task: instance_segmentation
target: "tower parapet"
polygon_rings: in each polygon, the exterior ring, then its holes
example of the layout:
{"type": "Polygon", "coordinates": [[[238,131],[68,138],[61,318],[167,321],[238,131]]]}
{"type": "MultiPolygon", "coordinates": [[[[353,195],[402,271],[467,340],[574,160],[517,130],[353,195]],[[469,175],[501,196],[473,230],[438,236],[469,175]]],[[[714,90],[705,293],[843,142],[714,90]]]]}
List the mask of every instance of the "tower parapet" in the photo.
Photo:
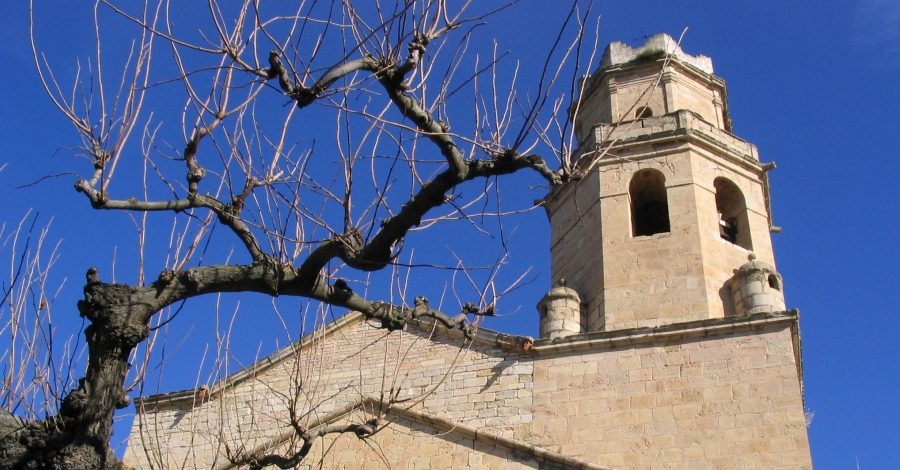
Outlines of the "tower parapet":
{"type": "Polygon", "coordinates": [[[600,69],[611,66],[625,64],[632,62],[644,55],[650,55],[657,52],[668,54],[680,61],[708,74],[713,74],[714,70],[711,58],[701,54],[695,56],[685,53],[674,39],[666,33],[651,36],[643,46],[635,48],[618,41],[610,43],[606,49],[599,65],[600,69]]]}
{"type": "Polygon", "coordinates": [[[591,128],[597,124],[615,124],[674,112],[683,109],[692,111],[716,127],[730,132],[732,128],[727,106],[727,94],[724,80],[714,75],[712,59],[702,55],[691,55],[684,52],[673,38],[666,34],[657,34],[649,39],[644,46],[633,48],[620,42],[613,42],[606,49],[597,70],[582,82],[582,94],[579,105],[571,110],[579,143],[583,144],[589,136],[591,128]]]}

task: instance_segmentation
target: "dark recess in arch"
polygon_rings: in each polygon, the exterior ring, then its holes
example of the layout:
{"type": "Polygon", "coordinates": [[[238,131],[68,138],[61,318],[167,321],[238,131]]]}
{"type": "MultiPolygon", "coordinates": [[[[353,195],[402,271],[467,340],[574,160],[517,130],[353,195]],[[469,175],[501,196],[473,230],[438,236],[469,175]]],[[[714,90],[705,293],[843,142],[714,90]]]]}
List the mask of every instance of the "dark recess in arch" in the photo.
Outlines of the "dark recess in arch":
{"type": "Polygon", "coordinates": [[[629,192],[631,204],[633,236],[645,236],[660,233],[670,232],[670,226],[665,177],[660,171],[652,169],[644,169],[635,173],[629,186],[629,192]]]}

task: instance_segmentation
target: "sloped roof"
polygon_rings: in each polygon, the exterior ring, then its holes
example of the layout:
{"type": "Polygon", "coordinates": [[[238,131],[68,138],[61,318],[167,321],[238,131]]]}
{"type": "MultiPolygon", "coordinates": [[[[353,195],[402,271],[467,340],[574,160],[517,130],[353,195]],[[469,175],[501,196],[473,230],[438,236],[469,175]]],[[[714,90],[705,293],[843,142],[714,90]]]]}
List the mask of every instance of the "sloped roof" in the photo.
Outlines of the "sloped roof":
{"type": "MultiPolygon", "coordinates": [[[[135,400],[135,406],[138,412],[160,406],[197,406],[203,402],[263,373],[302,351],[317,341],[331,336],[345,329],[358,325],[366,320],[365,314],[357,311],[350,311],[324,326],[322,330],[307,334],[299,340],[280,349],[250,366],[232,374],[209,387],[207,395],[198,400],[197,389],[190,389],[141,397],[135,400]]],[[[472,341],[477,344],[495,347],[510,351],[529,352],[535,340],[530,337],[507,334],[484,328],[478,328],[472,341]]],[[[449,330],[426,319],[413,319],[406,324],[423,331],[430,331],[436,328],[445,337],[463,340],[464,336],[460,330],[449,330]]]]}

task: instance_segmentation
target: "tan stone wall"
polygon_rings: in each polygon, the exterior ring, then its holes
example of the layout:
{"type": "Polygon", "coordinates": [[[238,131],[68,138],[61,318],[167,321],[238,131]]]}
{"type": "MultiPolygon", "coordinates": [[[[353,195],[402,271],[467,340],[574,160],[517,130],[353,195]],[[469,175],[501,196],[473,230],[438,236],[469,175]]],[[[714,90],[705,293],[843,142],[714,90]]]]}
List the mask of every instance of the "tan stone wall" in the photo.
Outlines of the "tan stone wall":
{"type": "Polygon", "coordinates": [[[579,145],[584,144],[591,147],[593,146],[593,134],[592,129],[599,123],[612,123],[612,115],[610,93],[609,87],[605,84],[588,91],[588,95],[582,97],[583,101],[577,109],[570,110],[571,115],[576,117],[574,128],[579,145]]]}
{"type": "Polygon", "coordinates": [[[615,76],[615,93],[610,93],[612,122],[627,121],[635,119],[635,110],[639,107],[649,107],[655,115],[665,114],[675,110],[668,108],[665,90],[658,82],[659,65],[653,64],[652,65],[638,68],[615,76]]]}
{"type": "Polygon", "coordinates": [[[764,187],[758,175],[728,161],[714,156],[700,146],[696,150],[696,157],[692,161],[692,171],[697,187],[698,219],[702,247],[705,290],[711,294],[707,297],[709,317],[720,317],[726,314],[733,314],[733,300],[730,289],[726,284],[733,275],[733,270],[747,262],[750,251],[721,238],[719,231],[719,215],[716,211],[714,180],[718,177],[723,177],[736,184],[742,192],[746,202],[752,250],[759,260],[775,266],[774,254],[769,229],[768,211],[766,207],[764,187]]]}
{"type": "Polygon", "coordinates": [[[582,181],[550,196],[547,203],[552,228],[551,251],[553,279],[566,278],[585,303],[586,332],[648,326],[720,317],[733,312],[733,301],[725,283],[746,259],[750,251],[720,238],[713,182],[721,176],[738,185],[746,200],[753,249],[760,260],[774,265],[764,187],[761,180],[757,152],[753,146],[722,130],[725,126],[724,103],[724,81],[675,61],[669,64],[653,94],[642,94],[656,82],[662,61],[615,66],[586,81],[590,89],[576,126],[583,135],[587,126],[597,125],[594,144],[601,150],[612,144],[608,155],[582,181]],[[665,175],[671,231],[650,236],[633,236],[629,183],[636,172],[651,167],[665,175]],[[651,106],[655,115],[687,110],[615,126],[608,123],[635,118],[625,111],[634,104],[651,106]],[[691,137],[675,137],[689,128],[691,137]]]}
{"type": "Polygon", "coordinates": [[[668,343],[651,343],[643,346],[576,352],[564,356],[541,358],[535,362],[533,444],[617,469],[728,469],[748,468],[783,469],[811,469],[802,398],[790,328],[786,325],[773,330],[668,343]]]}
{"type": "Polygon", "coordinates": [[[704,253],[698,221],[698,204],[693,172],[691,149],[683,143],[656,148],[650,159],[644,147],[618,150],[614,159],[586,177],[582,183],[556,195],[548,203],[552,229],[551,242],[552,271],[554,279],[566,278],[568,285],[578,292],[586,306],[586,331],[612,330],[680,322],[708,318],[710,309],[703,264],[704,253]],[[629,183],[636,172],[648,168],[659,170],[665,176],[671,232],[633,237],[629,183]]]}
{"type": "Polygon", "coordinates": [[[271,441],[287,429],[287,402],[284,396],[296,389],[297,377],[303,377],[305,398],[300,397],[306,411],[314,403],[315,412],[311,418],[320,417],[367,396],[390,393],[391,387],[402,387],[401,397],[416,397],[434,389],[423,402],[424,411],[495,434],[511,437],[530,425],[531,384],[532,366],[529,360],[520,361],[518,354],[477,344],[467,345],[461,340],[443,338],[427,339],[427,334],[414,328],[409,332],[389,334],[362,322],[333,334],[299,358],[291,357],[220,395],[213,394],[213,399],[192,407],[190,401],[146,412],[136,417],[125,461],[130,465],[140,465],[147,470],[155,457],[166,463],[155,468],[177,468],[186,459],[192,463],[185,468],[212,468],[214,463],[223,463],[223,442],[251,449],[271,441]],[[154,450],[148,458],[144,449],[154,450]]]}
{"type": "Polygon", "coordinates": [[[677,65],[668,67],[662,78],[662,82],[667,100],[668,113],[680,110],[689,110],[699,115],[703,119],[719,128],[724,129],[724,119],[722,106],[721,91],[712,81],[710,77],[703,74],[696,74],[687,72],[681,67],[677,65]]]}
{"type": "MultiPolygon", "coordinates": [[[[623,337],[586,335],[559,342],[538,342],[534,355],[527,356],[477,345],[467,350],[454,341],[421,340],[413,345],[417,335],[405,334],[404,348],[412,346],[409,357],[398,370],[409,388],[438,385],[437,391],[414,409],[485,432],[614,469],[705,469],[754,468],[811,469],[800,385],[790,320],[783,318],[776,323],[757,320],[755,329],[736,323],[710,331],[695,323],[648,340],[639,329],[623,337]],[[443,379],[455,360],[455,369],[443,379]]],[[[291,391],[289,376],[295,362],[289,359],[238,387],[224,399],[216,398],[194,408],[186,403],[145,413],[135,424],[125,463],[143,468],[222,468],[225,441],[234,449],[242,445],[249,449],[272,443],[286,431],[285,406],[279,395],[291,391]]],[[[364,442],[351,435],[322,439],[305,462],[313,466],[325,456],[326,468],[467,468],[471,469],[538,468],[533,455],[487,444],[446,426],[440,429],[391,413],[387,429],[364,442]]],[[[334,335],[334,347],[322,351],[321,377],[319,417],[382,388],[383,359],[397,353],[376,343],[377,354],[350,355],[351,349],[383,336],[383,332],[361,324],[334,335]],[[329,398],[338,389],[358,378],[352,391],[329,398]]],[[[372,417],[371,405],[352,412],[344,421],[362,422],[372,417]]],[[[279,446],[285,452],[292,443],[288,442],[279,446]]]]}
{"type": "Polygon", "coordinates": [[[723,316],[733,312],[733,300],[725,284],[739,266],[746,262],[750,251],[720,238],[714,183],[717,178],[724,178],[737,185],[744,197],[752,247],[759,260],[774,265],[765,192],[755,147],[688,112],[645,119],[630,127],[600,126],[595,130],[598,146],[617,141],[597,167],[580,182],[556,191],[546,201],[551,223],[551,259],[554,279],[566,278],[585,303],[586,332],[659,325],[723,316]],[[670,231],[649,236],[634,236],[629,185],[636,172],[646,169],[658,170],[665,178],[670,231]]]}
{"type": "Polygon", "coordinates": [[[352,435],[326,438],[316,444],[308,457],[310,464],[296,467],[303,470],[321,467],[317,464],[322,461],[322,468],[338,470],[366,470],[371,469],[416,470],[442,469],[465,470],[505,470],[538,469],[540,465],[533,457],[505,449],[491,446],[457,433],[436,430],[428,426],[404,418],[393,418],[389,426],[371,438],[361,441],[352,435]]]}
{"type": "Polygon", "coordinates": [[[601,166],[601,211],[604,216],[602,227],[603,270],[605,329],[609,330],[658,325],[707,318],[701,261],[703,255],[697,225],[697,205],[692,180],[690,155],[686,148],[671,147],[657,150],[658,155],[651,159],[646,159],[647,150],[642,148],[617,151],[617,163],[601,166]],[[632,208],[629,192],[629,185],[635,173],[648,167],[660,171],[665,178],[670,227],[670,231],[649,236],[633,236],[632,223],[632,208]]]}
{"type": "Polygon", "coordinates": [[[598,331],[604,329],[604,314],[602,309],[604,302],[603,252],[599,247],[602,242],[602,224],[610,222],[602,213],[599,198],[599,174],[594,172],[585,176],[582,181],[568,186],[559,194],[554,196],[554,201],[547,204],[548,216],[551,222],[551,270],[554,283],[565,277],[568,286],[577,292],[586,308],[582,313],[585,319],[584,327],[586,331],[598,331]]]}
{"type": "Polygon", "coordinates": [[[607,71],[597,72],[601,78],[587,79],[583,101],[579,107],[575,127],[580,144],[588,139],[591,128],[598,124],[610,124],[636,120],[636,109],[649,106],[654,117],[682,110],[690,110],[719,129],[725,129],[724,102],[724,82],[712,76],[693,69],[673,59],[660,77],[662,61],[620,66],[607,71]]]}

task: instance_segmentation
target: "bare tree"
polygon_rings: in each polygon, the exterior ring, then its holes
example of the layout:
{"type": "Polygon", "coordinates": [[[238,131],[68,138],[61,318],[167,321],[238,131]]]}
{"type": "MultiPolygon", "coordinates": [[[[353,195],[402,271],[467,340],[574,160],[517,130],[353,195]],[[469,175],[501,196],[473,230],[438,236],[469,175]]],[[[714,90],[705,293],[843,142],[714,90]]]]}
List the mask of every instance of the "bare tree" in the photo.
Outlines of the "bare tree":
{"type": "MultiPolygon", "coordinates": [[[[52,317],[51,312],[58,289],[52,289],[49,278],[50,270],[57,260],[57,246],[48,247],[49,227],[37,228],[38,217],[30,213],[15,226],[0,225],[0,255],[9,256],[10,264],[7,278],[0,282],[0,317],[4,321],[0,327],[0,335],[8,347],[0,356],[4,375],[0,384],[0,412],[12,412],[29,421],[58,412],[57,407],[65,392],[72,388],[74,381],[69,364],[76,361],[69,353],[75,350],[72,336],[66,341],[53,341],[52,317]]],[[[6,424],[13,424],[16,420],[8,419],[6,424]]]]}
{"type": "MultiPolygon", "coordinates": [[[[88,159],[74,187],[94,209],[131,212],[142,238],[150,213],[172,213],[176,224],[167,255],[154,254],[142,244],[140,273],[134,285],[104,282],[97,268],[88,269],[79,312],[90,324],[85,331],[88,352],[85,375],[62,399],[59,408],[40,420],[35,416],[0,437],[0,468],[109,468],[119,465],[108,449],[114,412],[130,404],[126,391],[140,371],[130,370],[136,348],[150,337],[161,311],[192,297],[229,292],[254,292],[269,296],[296,296],[360,312],[381,328],[394,332],[415,319],[427,318],[470,337],[476,328],[469,319],[493,315],[500,293],[491,286],[450,314],[433,307],[425,297],[389,301],[368,299],[351,288],[354,273],[371,273],[397,267],[406,239],[427,236],[416,231],[461,219],[482,230],[483,220],[501,218],[507,209],[487,205],[486,188],[494,188],[499,177],[522,171],[534,172],[550,187],[578,177],[580,164],[572,156],[577,145],[568,126],[569,113],[577,113],[577,79],[578,63],[593,61],[581,48],[588,10],[575,6],[549,49],[541,78],[524,92],[517,92],[515,67],[502,71],[498,49],[467,56],[471,38],[493,14],[515,5],[503,3],[435,0],[382,2],[305,1],[284,12],[259,0],[209,1],[189,6],[146,2],[136,10],[122,2],[99,0],[94,4],[96,47],[70,85],[62,84],[39,48],[38,18],[32,17],[32,42],[36,69],[50,99],[82,138],[75,153],[88,159]],[[129,51],[109,60],[102,38],[111,14],[118,29],[136,32],[129,51]],[[213,229],[223,226],[244,252],[211,264],[203,255],[212,240],[231,243],[213,229]],[[152,256],[166,256],[166,269],[144,282],[144,260],[152,256]],[[183,144],[175,146],[170,122],[180,119],[183,144]],[[330,127],[321,137],[335,140],[323,152],[314,137],[330,127]],[[459,188],[483,181],[464,198],[459,188]],[[553,154],[550,165],[536,150],[553,154]],[[562,99],[553,94],[554,86],[563,88],[562,99]],[[142,169],[139,181],[125,181],[142,169]]],[[[229,451],[233,463],[258,468],[273,465],[288,469],[302,460],[318,436],[348,432],[364,438],[378,430],[378,418],[349,425],[310,428],[291,416],[299,446],[290,456],[229,451]]]]}

